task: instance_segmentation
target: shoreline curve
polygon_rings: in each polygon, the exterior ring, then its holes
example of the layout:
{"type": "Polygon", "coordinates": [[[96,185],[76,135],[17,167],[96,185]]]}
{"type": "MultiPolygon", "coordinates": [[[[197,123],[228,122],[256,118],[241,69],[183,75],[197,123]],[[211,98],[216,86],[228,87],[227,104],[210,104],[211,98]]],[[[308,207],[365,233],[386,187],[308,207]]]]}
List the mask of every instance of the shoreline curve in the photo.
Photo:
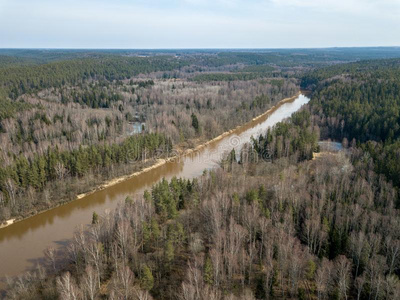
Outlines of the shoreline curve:
{"type": "Polygon", "coordinates": [[[293,101],[302,94],[302,91],[298,91],[294,96],[282,99],[273,106],[263,113],[254,118],[247,122],[221,134],[216,137],[193,148],[185,150],[181,153],[165,159],[159,159],[155,160],[155,163],[148,167],[143,168],[143,169],[127,175],[117,177],[95,187],[92,190],[85,193],[78,194],[75,198],[61,203],[44,210],[40,211],[33,215],[23,218],[19,219],[15,218],[4,221],[4,223],[0,225],[0,229],[11,226],[17,223],[22,221],[36,216],[61,206],[81,199],[115,185],[160,167],[164,165],[170,161],[172,161],[196,152],[207,146],[220,140],[234,133],[243,127],[257,121],[262,118],[268,115],[284,104],[293,101]]]}

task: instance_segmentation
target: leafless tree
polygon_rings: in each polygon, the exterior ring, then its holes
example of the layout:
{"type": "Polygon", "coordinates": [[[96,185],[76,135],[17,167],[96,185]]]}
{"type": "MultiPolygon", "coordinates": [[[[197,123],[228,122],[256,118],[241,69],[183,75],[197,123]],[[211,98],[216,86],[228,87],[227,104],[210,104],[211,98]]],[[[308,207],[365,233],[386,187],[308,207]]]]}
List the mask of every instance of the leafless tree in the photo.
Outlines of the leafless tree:
{"type": "Polygon", "coordinates": [[[102,244],[98,243],[90,243],[87,249],[88,250],[89,262],[90,262],[94,265],[96,274],[95,278],[97,278],[98,289],[99,288],[100,288],[101,281],[100,283],[102,269],[103,259],[103,249],[102,244]]]}
{"type": "Polygon", "coordinates": [[[5,183],[5,187],[9,196],[9,197],[11,201],[11,207],[14,207],[16,204],[15,199],[16,195],[16,191],[17,189],[12,179],[7,179],[7,181],[5,183]]]}
{"type": "Polygon", "coordinates": [[[56,283],[57,281],[57,290],[61,298],[67,300],[76,300],[81,299],[79,290],[69,272],[65,272],[62,276],[57,278],[56,283]]]}
{"type": "Polygon", "coordinates": [[[117,288],[117,290],[122,297],[122,299],[127,300],[129,299],[132,292],[133,287],[134,275],[130,268],[128,266],[124,266],[120,265],[116,271],[116,276],[114,279],[114,284],[117,288]]]}
{"type": "Polygon", "coordinates": [[[350,276],[351,264],[345,256],[341,255],[336,259],[335,263],[336,275],[336,279],[339,292],[339,295],[341,299],[348,299],[348,290],[350,286],[350,276]]]}
{"type": "Polygon", "coordinates": [[[85,272],[83,275],[82,285],[82,289],[85,293],[87,299],[94,300],[96,297],[97,292],[99,288],[98,281],[99,283],[98,275],[96,271],[89,265],[85,268],[85,272]]]}
{"type": "Polygon", "coordinates": [[[124,221],[117,223],[116,234],[116,238],[119,248],[120,253],[123,261],[125,262],[127,260],[128,248],[128,243],[129,237],[131,234],[131,227],[130,227],[128,222],[124,221]]]}
{"type": "Polygon", "coordinates": [[[332,283],[333,277],[333,263],[328,260],[324,258],[321,263],[321,264],[316,273],[315,280],[317,292],[318,299],[326,299],[327,296],[330,290],[330,287],[332,283]]]}
{"type": "Polygon", "coordinates": [[[366,280],[365,275],[363,274],[355,279],[355,286],[357,293],[357,300],[359,300],[363,291],[366,280]]]}
{"type": "Polygon", "coordinates": [[[392,275],[388,275],[386,278],[384,285],[385,292],[384,295],[385,299],[392,300],[399,299],[400,297],[400,282],[397,276],[392,275]]]}
{"type": "Polygon", "coordinates": [[[375,295],[374,299],[378,299],[379,296],[382,291],[383,280],[383,276],[382,274],[387,270],[386,259],[382,256],[375,254],[369,261],[367,268],[367,274],[371,288],[371,291],[369,295],[369,299],[372,299],[373,295],[375,295]]]}
{"type": "Polygon", "coordinates": [[[137,300],[151,300],[153,299],[149,293],[148,291],[144,291],[139,289],[135,289],[134,292],[134,299],[137,300]]]}
{"type": "Polygon", "coordinates": [[[55,167],[55,171],[57,175],[57,178],[60,180],[64,179],[64,178],[68,173],[68,169],[66,168],[65,167],[63,163],[59,162],[58,161],[55,167]]]}
{"type": "Polygon", "coordinates": [[[399,266],[400,258],[400,240],[394,238],[390,236],[388,236],[387,238],[386,236],[384,247],[385,245],[385,249],[387,260],[387,261],[389,268],[389,274],[392,274],[395,269],[399,266]]]}
{"type": "Polygon", "coordinates": [[[53,247],[48,247],[44,252],[45,257],[47,261],[48,261],[51,266],[54,272],[55,270],[56,272],[56,249],[53,247]]]}
{"type": "Polygon", "coordinates": [[[357,233],[353,232],[350,236],[350,246],[354,263],[356,268],[355,272],[355,276],[357,277],[360,264],[361,261],[364,253],[365,253],[365,246],[366,248],[368,242],[367,241],[363,232],[362,233],[361,231],[357,233]]]}

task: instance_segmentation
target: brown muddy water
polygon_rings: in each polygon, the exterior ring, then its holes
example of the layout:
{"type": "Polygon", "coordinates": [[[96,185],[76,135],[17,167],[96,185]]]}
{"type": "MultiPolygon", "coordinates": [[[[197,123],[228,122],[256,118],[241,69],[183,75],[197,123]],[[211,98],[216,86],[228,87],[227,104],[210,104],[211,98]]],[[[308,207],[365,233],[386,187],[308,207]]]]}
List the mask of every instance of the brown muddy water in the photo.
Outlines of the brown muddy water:
{"type": "Polygon", "coordinates": [[[255,137],[262,133],[268,128],[288,117],[310,100],[302,94],[291,100],[282,101],[266,114],[226,134],[221,139],[216,139],[195,151],[168,162],[141,174],[109,187],[86,196],[80,199],[47,211],[16,223],[4,228],[0,229],[0,279],[4,279],[5,275],[14,276],[33,267],[43,256],[43,251],[50,246],[57,248],[62,247],[71,239],[75,230],[80,224],[84,225],[90,223],[94,211],[101,215],[105,210],[115,208],[119,202],[125,199],[128,195],[132,196],[142,194],[145,189],[149,189],[162,178],[170,179],[175,176],[179,177],[192,178],[200,176],[205,169],[216,168],[223,154],[234,149],[239,150],[242,145],[250,141],[251,136],[255,137]]]}

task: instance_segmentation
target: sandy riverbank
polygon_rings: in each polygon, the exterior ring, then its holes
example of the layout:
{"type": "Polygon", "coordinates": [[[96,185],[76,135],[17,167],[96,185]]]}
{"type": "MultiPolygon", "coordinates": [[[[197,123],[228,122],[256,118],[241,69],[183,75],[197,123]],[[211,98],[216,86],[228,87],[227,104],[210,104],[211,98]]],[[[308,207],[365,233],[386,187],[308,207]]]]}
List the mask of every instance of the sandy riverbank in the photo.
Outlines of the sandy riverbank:
{"type": "Polygon", "coordinates": [[[6,221],[2,224],[0,224],[0,228],[3,228],[8,226],[12,224],[13,224],[16,219],[10,219],[6,221]]]}
{"type": "Polygon", "coordinates": [[[291,97],[283,99],[262,114],[254,118],[250,121],[244,124],[238,126],[232,129],[221,134],[214,138],[191,149],[188,149],[176,155],[166,159],[157,159],[154,164],[141,170],[128,175],[121,176],[110,180],[94,188],[90,191],[86,193],[79,194],[76,198],[69,201],[64,202],[25,218],[17,219],[11,219],[6,221],[0,225],[0,228],[4,228],[22,220],[32,217],[73,201],[81,199],[98,191],[100,191],[142,174],[150,171],[160,167],[165,164],[169,161],[175,160],[190,154],[198,151],[205,147],[222,139],[234,133],[239,130],[243,127],[255,122],[264,117],[265,117],[282,105],[288,102],[295,100],[301,94],[300,90],[297,94],[291,97]]]}
{"type": "Polygon", "coordinates": [[[254,118],[250,121],[233,129],[223,133],[216,137],[206,142],[191,149],[188,149],[177,155],[166,159],[158,159],[155,164],[149,167],[143,169],[135,173],[115,178],[99,186],[92,191],[78,195],[77,199],[83,198],[97,191],[102,190],[136,176],[138,176],[144,173],[159,167],[163,165],[169,161],[174,160],[194,152],[198,151],[212,143],[214,143],[234,133],[242,127],[250,123],[251,122],[255,122],[269,114],[284,103],[290,102],[297,98],[302,92],[298,92],[295,96],[288,98],[283,99],[264,113],[254,118]]]}

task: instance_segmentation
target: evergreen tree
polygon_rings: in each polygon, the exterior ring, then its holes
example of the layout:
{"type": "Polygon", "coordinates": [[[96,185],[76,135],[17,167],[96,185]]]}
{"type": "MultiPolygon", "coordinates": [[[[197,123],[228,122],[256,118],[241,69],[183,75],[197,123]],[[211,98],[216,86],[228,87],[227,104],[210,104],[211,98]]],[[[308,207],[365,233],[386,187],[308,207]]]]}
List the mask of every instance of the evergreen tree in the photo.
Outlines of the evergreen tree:
{"type": "Polygon", "coordinates": [[[161,234],[161,231],[158,223],[156,219],[154,218],[152,218],[151,221],[151,229],[152,237],[154,240],[158,240],[161,234]]]}
{"type": "Polygon", "coordinates": [[[164,257],[167,264],[168,265],[174,260],[175,254],[175,249],[172,241],[168,240],[165,244],[164,251],[164,257]]]}
{"type": "Polygon", "coordinates": [[[209,256],[207,256],[204,263],[204,282],[207,284],[212,285],[213,283],[213,274],[214,274],[212,262],[209,256]]]}
{"type": "Polygon", "coordinates": [[[93,212],[92,219],[92,224],[97,224],[99,221],[99,215],[95,212],[93,212]]]}
{"type": "Polygon", "coordinates": [[[147,265],[143,265],[142,267],[140,279],[140,284],[142,289],[149,291],[153,288],[154,284],[154,278],[152,273],[150,269],[147,265]]]}
{"type": "Polygon", "coordinates": [[[197,117],[193,112],[191,116],[192,120],[192,127],[195,129],[196,133],[199,133],[199,122],[197,117]]]}

